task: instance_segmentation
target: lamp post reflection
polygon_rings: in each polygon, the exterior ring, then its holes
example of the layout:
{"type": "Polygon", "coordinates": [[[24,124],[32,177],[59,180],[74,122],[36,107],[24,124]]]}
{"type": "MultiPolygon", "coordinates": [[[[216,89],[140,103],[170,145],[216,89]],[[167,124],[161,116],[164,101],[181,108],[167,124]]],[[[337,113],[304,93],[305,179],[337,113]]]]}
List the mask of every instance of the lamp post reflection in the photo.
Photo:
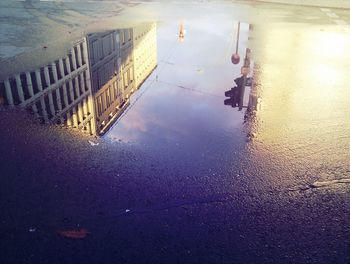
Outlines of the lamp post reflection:
{"type": "Polygon", "coordinates": [[[238,53],[239,42],[240,32],[240,22],[238,22],[237,32],[236,39],[236,50],[234,54],[233,54],[231,58],[231,62],[234,64],[238,64],[240,61],[240,55],[238,53]]]}
{"type": "Polygon", "coordinates": [[[180,23],[179,34],[179,40],[180,42],[184,42],[185,38],[186,31],[184,27],[184,23],[182,22],[180,23]]]}

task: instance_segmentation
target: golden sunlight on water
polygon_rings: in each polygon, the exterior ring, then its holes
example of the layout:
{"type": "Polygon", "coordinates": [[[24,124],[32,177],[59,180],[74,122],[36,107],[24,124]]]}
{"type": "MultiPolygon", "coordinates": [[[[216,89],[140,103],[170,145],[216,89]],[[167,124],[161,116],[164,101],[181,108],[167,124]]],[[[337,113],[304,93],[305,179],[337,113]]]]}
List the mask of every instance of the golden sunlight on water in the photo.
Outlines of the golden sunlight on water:
{"type": "Polygon", "coordinates": [[[348,164],[350,143],[350,120],[349,116],[350,108],[350,51],[350,35],[333,26],[316,26],[301,25],[290,27],[283,24],[271,24],[269,25],[255,27],[254,37],[252,43],[256,64],[258,68],[255,78],[262,101],[262,109],[257,116],[257,141],[274,153],[283,153],[285,157],[292,159],[297,156],[303,158],[308,163],[314,162],[335,166],[335,163],[348,164]]]}

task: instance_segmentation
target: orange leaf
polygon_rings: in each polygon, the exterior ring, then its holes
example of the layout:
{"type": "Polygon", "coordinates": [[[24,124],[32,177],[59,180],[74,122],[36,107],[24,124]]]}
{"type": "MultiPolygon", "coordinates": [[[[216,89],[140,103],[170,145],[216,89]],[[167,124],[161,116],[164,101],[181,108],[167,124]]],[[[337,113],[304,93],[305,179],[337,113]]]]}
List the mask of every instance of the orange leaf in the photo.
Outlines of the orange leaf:
{"type": "Polygon", "coordinates": [[[86,236],[91,233],[86,229],[84,228],[78,228],[80,229],[63,230],[58,230],[57,233],[61,236],[73,239],[82,239],[86,237],[86,236]]]}

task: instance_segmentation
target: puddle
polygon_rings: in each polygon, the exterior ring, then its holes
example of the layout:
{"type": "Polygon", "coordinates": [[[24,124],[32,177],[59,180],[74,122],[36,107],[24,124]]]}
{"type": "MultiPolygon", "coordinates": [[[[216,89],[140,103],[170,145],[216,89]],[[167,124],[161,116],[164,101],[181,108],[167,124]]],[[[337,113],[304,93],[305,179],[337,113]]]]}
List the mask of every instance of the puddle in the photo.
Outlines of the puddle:
{"type": "MultiPolygon", "coordinates": [[[[74,41],[64,54],[66,43],[61,48],[61,55],[37,67],[38,61],[47,61],[47,58],[41,58],[27,71],[15,71],[4,77],[0,84],[1,103],[10,107],[25,108],[43,123],[60,124],[93,135],[104,136],[113,140],[142,143],[142,139],[157,141],[164,139],[176,141],[182,136],[197,137],[202,132],[228,130],[241,125],[243,114],[224,107],[226,103],[224,93],[234,85],[235,78],[243,77],[241,68],[246,64],[246,70],[250,68],[250,51],[248,47],[249,24],[233,20],[233,25],[221,19],[215,23],[201,20],[183,20],[178,23],[169,22],[159,25],[155,22],[143,23],[130,28],[121,28],[89,33],[74,41]],[[232,65],[231,57],[235,49],[243,57],[232,65]]],[[[239,89],[246,88],[236,99],[239,110],[248,108],[251,83],[251,77],[247,77],[247,87],[240,82],[239,89]]],[[[43,57],[47,51],[50,58],[54,55],[50,53],[51,47],[44,45],[40,48],[43,57]]]]}
{"type": "Polygon", "coordinates": [[[0,79],[1,154],[2,198],[1,233],[8,242],[3,246],[4,257],[10,263],[26,262],[31,254],[35,255],[32,262],[39,263],[44,257],[53,262],[77,263],[88,256],[93,263],[109,258],[121,263],[129,261],[130,256],[140,259],[167,247],[174,254],[167,258],[146,259],[148,263],[176,261],[180,263],[265,262],[288,262],[292,259],[302,263],[312,260],[336,260],[323,255],[333,251],[335,256],[347,256],[346,231],[349,190],[349,117],[349,37],[342,27],[323,22],[320,10],[297,8],[266,5],[234,4],[226,2],[168,2],[88,1],[83,8],[80,1],[11,1],[5,24],[13,24],[10,14],[15,13],[19,20],[31,19],[22,36],[18,34],[22,27],[5,26],[6,31],[13,31],[7,43],[1,46],[0,79]],[[181,247],[185,242],[194,254],[203,258],[181,258],[181,247]],[[340,219],[342,224],[329,226],[328,233],[319,232],[333,217],[340,219]],[[22,255],[13,255],[13,248],[19,248],[22,255]],[[58,248],[63,258],[52,255],[58,248]],[[41,241],[46,241],[39,249],[34,245],[41,241]],[[229,258],[246,251],[244,257],[229,258]],[[163,236],[170,230],[173,236],[163,236]]]}

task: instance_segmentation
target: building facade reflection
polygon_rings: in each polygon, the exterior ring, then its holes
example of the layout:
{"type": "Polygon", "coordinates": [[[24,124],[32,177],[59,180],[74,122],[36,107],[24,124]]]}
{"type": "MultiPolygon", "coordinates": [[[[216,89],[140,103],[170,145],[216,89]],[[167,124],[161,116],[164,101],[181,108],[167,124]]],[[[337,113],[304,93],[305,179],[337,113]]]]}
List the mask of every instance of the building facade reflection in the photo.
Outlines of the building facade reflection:
{"type": "Polygon", "coordinates": [[[157,65],[156,23],[148,23],[135,27],[88,34],[74,44],[66,56],[59,58],[54,61],[39,68],[24,72],[14,74],[0,81],[0,103],[11,107],[16,106],[28,109],[45,123],[60,123],[72,128],[78,129],[93,135],[103,135],[127,106],[131,95],[141,86],[144,81],[153,71],[157,65]]]}

